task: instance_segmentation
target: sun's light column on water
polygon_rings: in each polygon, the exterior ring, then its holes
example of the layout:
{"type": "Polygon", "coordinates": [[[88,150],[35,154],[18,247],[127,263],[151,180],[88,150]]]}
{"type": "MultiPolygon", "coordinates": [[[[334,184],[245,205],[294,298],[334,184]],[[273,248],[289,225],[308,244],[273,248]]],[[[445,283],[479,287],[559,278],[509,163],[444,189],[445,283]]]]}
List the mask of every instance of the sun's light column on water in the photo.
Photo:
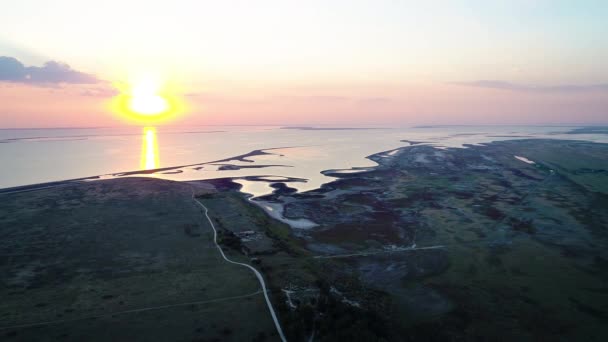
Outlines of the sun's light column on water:
{"type": "Polygon", "coordinates": [[[159,168],[160,164],[159,158],[158,145],[156,130],[154,127],[145,127],[143,130],[143,139],[141,162],[140,168],[144,170],[150,170],[159,168]]]}

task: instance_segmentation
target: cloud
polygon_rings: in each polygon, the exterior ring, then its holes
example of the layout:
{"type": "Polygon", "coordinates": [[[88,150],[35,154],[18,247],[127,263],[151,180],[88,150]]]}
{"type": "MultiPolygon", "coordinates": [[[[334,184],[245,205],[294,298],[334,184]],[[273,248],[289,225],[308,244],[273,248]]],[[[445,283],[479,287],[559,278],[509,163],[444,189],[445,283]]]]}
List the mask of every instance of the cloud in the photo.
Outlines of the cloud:
{"type": "Polygon", "coordinates": [[[269,99],[288,102],[293,102],[316,103],[328,103],[326,104],[346,102],[351,100],[351,98],[345,96],[329,95],[276,95],[269,97],[269,99]]]}
{"type": "Polygon", "coordinates": [[[388,104],[392,102],[392,98],[382,97],[370,97],[366,98],[362,98],[357,101],[358,105],[370,106],[383,105],[388,104]]]}
{"type": "Polygon", "coordinates": [[[120,93],[117,89],[106,87],[98,87],[96,88],[87,88],[81,91],[80,94],[82,96],[96,97],[100,97],[104,98],[111,97],[118,95],[120,93]]]}
{"type": "Polygon", "coordinates": [[[0,56],[0,82],[10,82],[40,85],[49,85],[66,83],[73,84],[93,84],[102,82],[93,75],[85,73],[72,69],[69,65],[54,61],[48,61],[41,67],[32,66],[26,67],[18,60],[12,57],[0,56]]]}
{"type": "Polygon", "coordinates": [[[608,83],[601,84],[581,85],[566,84],[551,86],[539,86],[533,85],[517,84],[499,80],[476,80],[478,81],[466,82],[455,82],[454,84],[466,86],[487,88],[504,90],[530,92],[551,93],[569,93],[593,91],[608,91],[608,83]]]}

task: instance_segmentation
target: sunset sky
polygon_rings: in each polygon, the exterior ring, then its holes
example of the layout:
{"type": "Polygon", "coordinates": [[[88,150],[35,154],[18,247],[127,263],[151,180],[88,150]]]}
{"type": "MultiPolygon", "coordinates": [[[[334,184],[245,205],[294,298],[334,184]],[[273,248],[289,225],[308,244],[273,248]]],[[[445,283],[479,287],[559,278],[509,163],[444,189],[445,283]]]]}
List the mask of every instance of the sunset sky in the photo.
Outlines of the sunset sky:
{"type": "Polygon", "coordinates": [[[291,124],[378,125],[453,124],[608,124],[608,0],[412,1],[178,1],[78,1],[58,0],[51,2],[22,0],[2,5],[0,12],[0,91],[0,128],[23,127],[81,127],[122,125],[125,121],[110,110],[111,99],[142,77],[155,77],[166,90],[185,104],[183,113],[173,119],[173,124],[291,124]]]}

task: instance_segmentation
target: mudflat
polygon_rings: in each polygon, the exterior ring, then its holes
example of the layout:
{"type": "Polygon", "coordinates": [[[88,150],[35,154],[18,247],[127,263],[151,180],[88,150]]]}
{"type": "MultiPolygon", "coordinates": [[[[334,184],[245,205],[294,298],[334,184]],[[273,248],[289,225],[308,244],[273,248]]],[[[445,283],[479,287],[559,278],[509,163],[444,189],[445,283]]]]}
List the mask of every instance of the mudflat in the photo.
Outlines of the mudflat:
{"type": "Polygon", "coordinates": [[[459,148],[438,149],[422,144],[369,156],[380,165],[364,172],[331,174],[339,179],[315,191],[300,194],[281,191],[262,199],[285,205],[284,215],[291,219],[306,218],[318,224],[314,229],[294,231],[317,261],[329,269],[325,276],[339,293],[347,293],[354,310],[373,312],[391,329],[373,331],[376,336],[392,340],[509,340],[601,341],[608,339],[608,288],[606,282],[608,275],[608,145],[578,141],[538,140],[513,140],[459,148]],[[383,307],[365,297],[365,291],[352,291],[353,278],[360,282],[357,286],[383,293],[383,307]]]}

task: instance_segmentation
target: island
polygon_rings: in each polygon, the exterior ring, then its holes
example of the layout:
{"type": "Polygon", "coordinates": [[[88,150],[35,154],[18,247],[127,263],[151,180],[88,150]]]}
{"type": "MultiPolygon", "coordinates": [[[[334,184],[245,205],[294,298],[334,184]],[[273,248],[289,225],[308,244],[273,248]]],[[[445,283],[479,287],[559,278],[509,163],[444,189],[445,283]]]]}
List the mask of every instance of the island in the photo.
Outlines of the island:
{"type": "Polygon", "coordinates": [[[541,139],[523,139],[446,149],[418,143],[369,156],[379,166],[331,174],[337,179],[316,190],[300,193],[289,187],[290,180],[272,182],[273,194],[252,199],[238,191],[240,186],[230,178],[182,182],[140,177],[128,177],[106,180],[85,179],[0,194],[0,270],[1,274],[0,333],[4,340],[94,340],[307,341],[441,341],[498,340],[605,341],[608,337],[605,326],[608,315],[608,145],[590,142],[541,139]],[[316,224],[306,228],[290,227],[286,222],[305,219],[316,224]]]}

